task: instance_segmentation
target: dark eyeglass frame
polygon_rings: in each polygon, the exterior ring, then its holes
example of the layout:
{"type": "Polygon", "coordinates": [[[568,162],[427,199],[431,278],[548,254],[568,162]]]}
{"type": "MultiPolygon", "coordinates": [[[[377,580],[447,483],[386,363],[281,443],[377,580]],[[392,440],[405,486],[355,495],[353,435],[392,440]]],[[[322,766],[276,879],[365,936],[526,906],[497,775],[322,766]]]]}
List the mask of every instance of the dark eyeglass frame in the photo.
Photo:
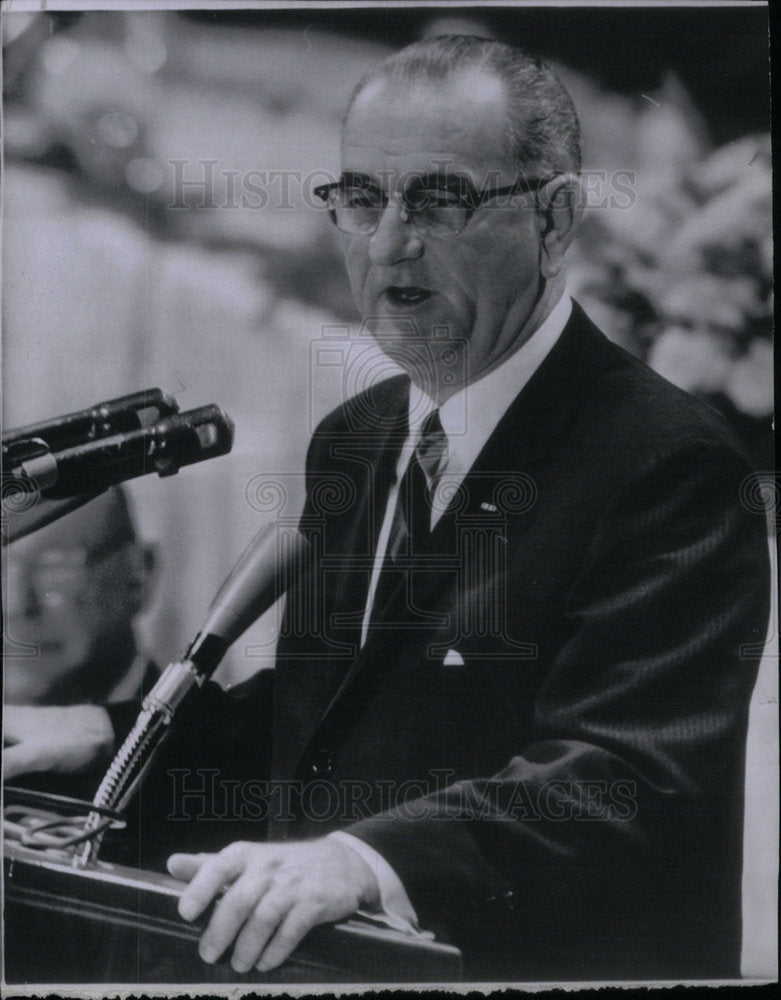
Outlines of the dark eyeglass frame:
{"type": "MultiPolygon", "coordinates": [[[[346,173],[337,181],[321,185],[313,189],[313,194],[325,203],[332,222],[342,231],[352,235],[374,235],[390,200],[384,191],[363,174],[346,173]],[[371,229],[347,230],[339,228],[332,192],[356,189],[378,194],[385,199],[374,225],[371,229]]],[[[451,177],[431,176],[412,182],[401,194],[401,206],[410,224],[415,225],[415,215],[427,206],[416,205],[410,198],[417,190],[421,192],[438,188],[447,193],[456,194],[458,200],[451,206],[465,211],[463,225],[445,235],[458,235],[465,229],[477,209],[487,200],[502,195],[509,196],[536,191],[560,175],[553,173],[542,177],[519,177],[513,184],[504,186],[490,186],[479,191],[468,178],[458,175],[451,177]]]]}

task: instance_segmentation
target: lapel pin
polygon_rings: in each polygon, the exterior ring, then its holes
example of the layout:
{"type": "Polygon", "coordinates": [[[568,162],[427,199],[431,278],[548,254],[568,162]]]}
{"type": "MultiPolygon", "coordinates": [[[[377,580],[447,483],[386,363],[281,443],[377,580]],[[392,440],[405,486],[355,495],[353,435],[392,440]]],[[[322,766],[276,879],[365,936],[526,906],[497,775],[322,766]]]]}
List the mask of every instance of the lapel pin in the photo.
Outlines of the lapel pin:
{"type": "Polygon", "coordinates": [[[491,512],[497,512],[498,510],[497,506],[493,504],[483,501],[480,505],[481,509],[491,512]]]}

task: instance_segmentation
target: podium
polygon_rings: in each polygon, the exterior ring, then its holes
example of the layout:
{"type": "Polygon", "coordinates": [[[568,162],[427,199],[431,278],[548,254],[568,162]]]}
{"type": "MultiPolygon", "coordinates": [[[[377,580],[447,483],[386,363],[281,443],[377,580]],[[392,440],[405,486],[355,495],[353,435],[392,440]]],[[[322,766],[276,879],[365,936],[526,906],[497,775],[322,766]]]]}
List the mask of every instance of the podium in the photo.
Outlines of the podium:
{"type": "Polygon", "coordinates": [[[8,985],[85,983],[90,984],[180,983],[185,984],[454,982],[462,978],[461,953],[452,946],[388,929],[370,921],[356,918],[314,928],[287,962],[271,972],[234,973],[229,963],[230,951],[215,965],[206,964],[198,956],[197,943],[207,918],[189,924],[178,917],[177,902],[184,885],[166,874],[133,869],[100,861],[87,868],[75,869],[65,860],[11,843],[4,846],[5,898],[5,980],[8,985]]]}

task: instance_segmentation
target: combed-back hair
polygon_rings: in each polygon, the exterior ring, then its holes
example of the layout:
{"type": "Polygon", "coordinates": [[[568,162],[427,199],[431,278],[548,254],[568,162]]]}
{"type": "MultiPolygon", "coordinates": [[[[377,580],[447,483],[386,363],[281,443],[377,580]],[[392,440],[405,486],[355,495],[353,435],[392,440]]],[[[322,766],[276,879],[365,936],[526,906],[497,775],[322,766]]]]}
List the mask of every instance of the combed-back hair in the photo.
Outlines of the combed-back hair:
{"type": "Polygon", "coordinates": [[[363,77],[352,92],[345,119],[358,95],[372,82],[383,79],[408,85],[423,81],[442,84],[461,70],[477,69],[493,75],[504,83],[508,97],[508,151],[522,169],[544,172],[579,171],[581,164],[580,129],[577,114],[569,93],[554,72],[540,59],[512,46],[489,39],[468,35],[444,35],[418,41],[393,54],[363,77]]]}

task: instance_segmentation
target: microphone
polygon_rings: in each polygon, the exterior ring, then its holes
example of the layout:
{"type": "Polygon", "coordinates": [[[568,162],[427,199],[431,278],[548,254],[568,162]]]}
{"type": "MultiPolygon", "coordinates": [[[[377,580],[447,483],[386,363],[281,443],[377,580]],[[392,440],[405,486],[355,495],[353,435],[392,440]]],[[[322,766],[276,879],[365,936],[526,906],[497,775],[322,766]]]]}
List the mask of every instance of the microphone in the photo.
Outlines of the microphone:
{"type": "Polygon", "coordinates": [[[118,433],[133,431],[179,412],[179,405],[173,397],[165,394],[158,388],[152,388],[100,403],[92,407],[12,430],[5,433],[2,438],[3,449],[13,449],[33,439],[43,441],[50,450],[59,450],[79,443],[108,437],[118,433]]]}
{"type": "Polygon", "coordinates": [[[310,546],[303,534],[294,528],[273,523],[260,528],[217,592],[210,605],[203,625],[189,646],[183,660],[169,664],[143,702],[140,719],[146,716],[148,721],[167,725],[184,699],[196,685],[200,688],[211,677],[231,644],[302,576],[309,558],[310,546]]]}
{"type": "Polygon", "coordinates": [[[175,474],[181,467],[227,454],[232,449],[234,426],[232,420],[219,406],[212,404],[183,413],[171,415],[151,425],[52,451],[41,441],[28,441],[29,449],[26,456],[5,473],[21,480],[38,488],[45,499],[59,499],[100,492],[124,481],[154,472],[162,477],[175,474]]]}
{"type": "Polygon", "coordinates": [[[274,523],[262,527],[254,537],[217,592],[210,605],[203,625],[191,643],[182,661],[169,664],[143,702],[142,715],[157,716],[167,724],[185,697],[196,684],[200,688],[213,674],[231,644],[302,576],[309,560],[310,546],[304,535],[295,528],[274,523]]]}
{"type": "Polygon", "coordinates": [[[211,676],[228,647],[284,593],[301,577],[309,552],[309,544],[300,531],[275,523],[263,527],[258,531],[217,592],[207,612],[206,620],[185,654],[185,659],[193,663],[198,672],[206,677],[211,676]]]}
{"type": "Polygon", "coordinates": [[[182,661],[169,664],[143,702],[143,713],[159,714],[167,724],[179,705],[195,684],[200,688],[213,674],[230,645],[285,592],[302,577],[309,560],[310,546],[304,535],[295,528],[273,523],[262,527],[254,537],[217,592],[210,605],[203,625],[191,643],[182,661]]]}
{"type": "MultiPolygon", "coordinates": [[[[218,591],[209,607],[203,626],[191,644],[183,660],[169,664],[143,702],[142,709],[133,728],[118,751],[95,794],[93,805],[99,809],[124,809],[151,764],[156,751],[170,730],[170,724],[177,709],[193,690],[201,687],[215,671],[228,647],[291,586],[301,578],[308,564],[310,545],[297,529],[273,523],[262,528],[252,540],[218,591]]],[[[90,813],[87,824],[94,834],[76,861],[83,866],[96,860],[100,842],[98,831],[100,812],[90,813]]]]}

